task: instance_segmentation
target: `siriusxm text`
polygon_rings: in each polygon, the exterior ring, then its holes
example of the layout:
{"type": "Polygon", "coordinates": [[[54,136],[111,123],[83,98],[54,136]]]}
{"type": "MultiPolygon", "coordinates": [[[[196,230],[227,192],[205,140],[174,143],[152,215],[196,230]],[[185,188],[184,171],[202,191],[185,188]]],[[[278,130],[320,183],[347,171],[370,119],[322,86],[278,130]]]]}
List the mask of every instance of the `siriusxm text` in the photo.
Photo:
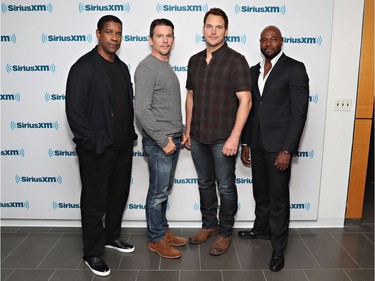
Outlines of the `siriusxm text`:
{"type": "Polygon", "coordinates": [[[27,123],[22,122],[18,122],[17,124],[16,122],[16,128],[23,129],[54,129],[55,127],[56,126],[52,123],[41,123],[43,122],[37,123],[31,123],[27,122],[27,123]]]}
{"type": "Polygon", "coordinates": [[[7,5],[7,10],[11,12],[26,11],[24,12],[38,11],[36,12],[44,11],[48,11],[51,9],[46,5],[7,5]]]}
{"type": "Polygon", "coordinates": [[[187,12],[200,12],[204,11],[204,7],[201,5],[162,5],[161,10],[167,12],[182,12],[180,11],[187,12]]]}
{"type": "Polygon", "coordinates": [[[17,72],[23,72],[21,71],[28,72],[46,72],[51,71],[51,66],[49,65],[34,65],[30,66],[22,65],[13,65],[11,69],[12,71],[17,72]]]}
{"type": "Polygon", "coordinates": [[[241,12],[254,13],[280,13],[281,11],[280,7],[274,6],[265,6],[261,7],[251,6],[241,6],[240,9],[241,12]]]}
{"type": "Polygon", "coordinates": [[[22,176],[21,178],[20,176],[20,181],[23,182],[30,182],[47,183],[58,183],[59,181],[58,177],[44,177],[22,176]]]}
{"type": "Polygon", "coordinates": [[[19,156],[21,155],[21,151],[17,150],[1,150],[1,156],[19,156]]]}
{"type": "Polygon", "coordinates": [[[25,208],[25,203],[23,202],[6,202],[8,203],[1,202],[0,205],[3,208],[25,208]]]}
{"type": "Polygon", "coordinates": [[[122,5],[100,5],[86,4],[88,5],[84,5],[83,8],[86,11],[126,11],[126,6],[122,5]]]}
{"type": "Polygon", "coordinates": [[[82,42],[87,41],[87,36],[83,35],[70,35],[66,36],[60,35],[48,35],[47,37],[47,41],[52,42],[62,42],[66,41],[71,42],[82,42]]]}

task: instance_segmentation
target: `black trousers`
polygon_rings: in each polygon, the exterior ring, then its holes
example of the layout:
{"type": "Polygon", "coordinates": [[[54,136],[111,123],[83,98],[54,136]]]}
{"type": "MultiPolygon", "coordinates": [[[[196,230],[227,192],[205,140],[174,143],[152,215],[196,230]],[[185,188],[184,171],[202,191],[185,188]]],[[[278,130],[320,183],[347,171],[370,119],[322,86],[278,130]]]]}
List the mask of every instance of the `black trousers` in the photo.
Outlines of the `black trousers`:
{"type": "Polygon", "coordinates": [[[125,208],[129,193],[130,185],[133,154],[133,145],[129,145],[126,149],[120,150],[109,149],[105,152],[98,155],[81,147],[77,149],[82,187],[80,203],[81,207],[83,246],[84,257],[90,257],[103,255],[105,243],[109,243],[120,237],[122,217],[125,208]]]}
{"type": "Polygon", "coordinates": [[[258,144],[256,149],[251,149],[252,172],[253,180],[253,193],[255,201],[255,217],[254,228],[258,231],[270,233],[272,246],[274,250],[284,250],[287,244],[290,215],[290,204],[289,183],[291,172],[291,165],[287,170],[283,171],[277,170],[274,164],[278,152],[267,152],[264,148],[260,137],[258,137],[258,144]]]}

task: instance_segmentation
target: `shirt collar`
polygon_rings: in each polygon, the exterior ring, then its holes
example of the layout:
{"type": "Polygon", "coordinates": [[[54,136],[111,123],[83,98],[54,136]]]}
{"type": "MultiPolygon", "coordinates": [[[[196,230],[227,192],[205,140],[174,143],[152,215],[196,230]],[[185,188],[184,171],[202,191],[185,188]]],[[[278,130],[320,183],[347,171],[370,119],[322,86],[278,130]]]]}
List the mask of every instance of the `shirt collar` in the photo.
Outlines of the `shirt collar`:
{"type": "MultiPolygon", "coordinates": [[[[283,53],[283,51],[279,51],[281,52],[271,60],[272,67],[273,69],[273,67],[277,62],[283,53]]],[[[262,54],[263,58],[262,61],[260,63],[261,68],[264,68],[265,60],[264,54],[263,56],[262,54]]]]}
{"type": "MultiPolygon", "coordinates": [[[[218,57],[219,56],[225,52],[228,48],[228,45],[225,41],[224,44],[218,49],[213,52],[212,53],[212,58],[218,57]]],[[[206,50],[205,52],[204,50],[204,58],[206,58],[207,54],[206,50]]]]}

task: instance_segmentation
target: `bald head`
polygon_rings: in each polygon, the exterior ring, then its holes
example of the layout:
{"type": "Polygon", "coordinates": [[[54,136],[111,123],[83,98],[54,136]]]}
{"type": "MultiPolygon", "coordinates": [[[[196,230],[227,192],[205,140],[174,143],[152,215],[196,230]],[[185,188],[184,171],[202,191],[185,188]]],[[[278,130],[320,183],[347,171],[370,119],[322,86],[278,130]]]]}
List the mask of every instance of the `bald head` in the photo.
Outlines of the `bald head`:
{"type": "Polygon", "coordinates": [[[262,32],[261,34],[261,38],[263,33],[271,31],[271,32],[275,33],[280,37],[282,38],[282,35],[280,29],[275,26],[272,25],[265,27],[262,32]]]}
{"type": "Polygon", "coordinates": [[[265,56],[266,60],[271,60],[278,55],[281,51],[281,50],[283,43],[283,38],[279,29],[275,26],[266,26],[268,27],[264,28],[261,34],[260,39],[260,48],[263,55],[265,56]]]}

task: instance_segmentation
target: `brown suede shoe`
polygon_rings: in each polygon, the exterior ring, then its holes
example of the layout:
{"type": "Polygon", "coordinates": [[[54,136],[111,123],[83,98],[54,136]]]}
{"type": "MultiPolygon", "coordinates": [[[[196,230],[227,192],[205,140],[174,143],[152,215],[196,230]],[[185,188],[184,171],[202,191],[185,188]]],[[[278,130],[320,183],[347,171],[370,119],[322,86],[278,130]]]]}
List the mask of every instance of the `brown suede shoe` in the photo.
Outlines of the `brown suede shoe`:
{"type": "Polygon", "coordinates": [[[215,234],[218,230],[217,226],[216,228],[209,228],[211,229],[202,228],[199,232],[188,239],[190,244],[199,244],[204,242],[207,241],[208,238],[215,234]]]}
{"type": "Polygon", "coordinates": [[[232,237],[224,237],[218,236],[210,249],[210,255],[218,256],[225,253],[229,248],[229,247],[232,237]]]}
{"type": "Polygon", "coordinates": [[[186,245],[188,241],[186,238],[175,236],[171,230],[167,230],[165,233],[164,237],[167,242],[172,246],[177,247],[186,245]]]}
{"type": "Polygon", "coordinates": [[[149,242],[148,246],[149,250],[155,252],[164,258],[173,259],[180,258],[182,255],[181,251],[177,250],[168,243],[166,239],[162,239],[162,240],[155,242],[149,242]]]}

